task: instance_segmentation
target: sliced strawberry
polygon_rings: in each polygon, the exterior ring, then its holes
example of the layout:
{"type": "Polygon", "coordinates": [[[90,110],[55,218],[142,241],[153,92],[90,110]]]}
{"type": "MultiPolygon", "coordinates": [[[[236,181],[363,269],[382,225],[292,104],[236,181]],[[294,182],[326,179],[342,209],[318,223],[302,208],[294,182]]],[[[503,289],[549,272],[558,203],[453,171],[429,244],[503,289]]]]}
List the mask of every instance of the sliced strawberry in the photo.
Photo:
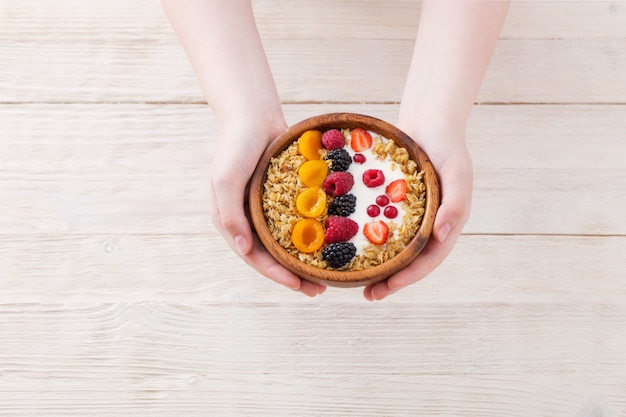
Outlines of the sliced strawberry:
{"type": "Polygon", "coordinates": [[[372,243],[378,245],[384,244],[387,240],[389,232],[387,224],[383,220],[379,220],[365,224],[363,231],[366,238],[372,243]]]}
{"type": "Polygon", "coordinates": [[[372,138],[369,132],[362,128],[354,128],[351,133],[351,140],[350,145],[352,149],[356,152],[362,152],[372,147],[372,138]]]}
{"type": "Polygon", "coordinates": [[[399,202],[405,199],[408,190],[408,186],[407,182],[403,179],[399,179],[390,183],[386,188],[385,192],[386,194],[392,202],[399,202]]]}

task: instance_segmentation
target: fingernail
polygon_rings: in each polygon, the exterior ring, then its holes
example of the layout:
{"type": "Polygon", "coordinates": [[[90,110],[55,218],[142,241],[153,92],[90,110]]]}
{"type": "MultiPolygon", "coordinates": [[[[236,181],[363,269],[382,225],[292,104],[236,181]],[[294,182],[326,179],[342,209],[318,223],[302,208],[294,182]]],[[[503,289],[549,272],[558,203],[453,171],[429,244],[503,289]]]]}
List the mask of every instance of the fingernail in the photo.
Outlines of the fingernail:
{"type": "Polygon", "coordinates": [[[444,243],[450,231],[451,227],[449,223],[446,223],[440,227],[437,236],[440,243],[444,243]]]}
{"type": "Polygon", "coordinates": [[[234,240],[236,244],[241,255],[245,255],[247,253],[248,249],[248,243],[246,238],[242,235],[237,235],[234,240]]]}

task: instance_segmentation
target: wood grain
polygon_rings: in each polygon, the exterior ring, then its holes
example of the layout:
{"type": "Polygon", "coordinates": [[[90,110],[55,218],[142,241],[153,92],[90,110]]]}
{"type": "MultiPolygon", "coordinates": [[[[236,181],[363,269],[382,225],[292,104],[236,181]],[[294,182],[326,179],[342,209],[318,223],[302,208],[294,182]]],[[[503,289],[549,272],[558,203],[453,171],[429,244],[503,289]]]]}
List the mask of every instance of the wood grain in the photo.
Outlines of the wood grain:
{"type": "MultiPolygon", "coordinates": [[[[94,302],[137,301],[152,299],[184,303],[210,302],[215,303],[245,302],[290,304],[303,302],[302,296],[275,285],[249,267],[231,252],[216,231],[206,234],[193,235],[161,234],[144,235],[116,233],[75,235],[62,234],[0,235],[0,303],[25,302],[44,303],[49,300],[94,302]]],[[[545,303],[558,302],[579,303],[623,300],[626,295],[626,260],[623,255],[626,244],[626,237],[463,235],[446,261],[428,278],[394,296],[389,302],[428,304],[433,303],[483,302],[502,303],[545,303]]],[[[332,288],[319,300],[310,300],[315,306],[329,302],[355,304],[365,309],[360,290],[332,288]]]]}
{"type": "MultiPolygon", "coordinates": [[[[190,66],[157,2],[145,0],[0,0],[0,355],[0,416],[241,416],[626,417],[626,256],[626,147],[626,1],[514,1],[466,134],[475,167],[474,213],[453,252],[432,275],[381,303],[365,303],[359,290],[333,288],[314,300],[275,285],[236,257],[208,220],[208,183],[217,130],[190,66]]],[[[419,17],[419,0],[308,0],[296,2],[253,0],[253,5],[290,124],[323,112],[360,112],[394,123],[419,17]]]]}
{"type": "MultiPolygon", "coordinates": [[[[7,57],[0,62],[0,102],[18,103],[37,102],[203,102],[199,86],[187,60],[172,34],[172,39],[132,43],[113,40],[100,44],[86,40],[69,43],[65,41],[0,41],[0,55],[7,57]]],[[[535,40],[504,39],[499,44],[477,101],[484,103],[623,103],[626,96],[626,45],[622,39],[535,40]]],[[[347,39],[342,42],[312,39],[282,39],[267,41],[266,46],[269,61],[274,73],[281,98],[287,102],[305,103],[316,102],[399,102],[404,84],[414,41],[377,39],[371,40],[347,39]],[[351,62],[369,62],[356,72],[351,62]],[[328,71],[328,62],[333,62],[333,71],[328,71]],[[334,87],[335,83],[342,83],[342,89],[334,87]]]]}
{"type": "MultiPolygon", "coordinates": [[[[0,29],[0,36],[12,37],[18,39],[55,39],[76,40],[76,34],[83,38],[135,40],[171,37],[171,31],[163,12],[155,2],[147,0],[111,0],[104,3],[97,0],[24,0],[17,2],[3,0],[0,4],[0,15],[4,19],[0,29]]],[[[285,34],[297,38],[338,39],[352,38],[375,39],[413,39],[417,30],[421,2],[413,0],[389,0],[382,3],[378,0],[349,0],[338,2],[331,0],[303,0],[297,3],[286,3],[279,0],[252,0],[259,28],[264,38],[284,38],[285,34]],[[367,30],[355,30],[362,26],[367,26],[367,30]]],[[[626,28],[623,24],[626,13],[626,7],[623,0],[595,1],[564,0],[513,1],[502,32],[502,38],[542,39],[549,38],[626,38],[626,28]]]]}
{"type": "Polygon", "coordinates": [[[148,302],[84,305],[44,305],[4,306],[0,311],[0,336],[3,340],[3,380],[11,386],[0,394],[0,412],[12,415],[79,415],[101,410],[101,415],[123,414],[252,415],[306,415],[428,415],[543,416],[590,415],[622,416],[626,402],[623,395],[625,355],[621,333],[626,315],[623,304],[551,304],[549,308],[541,305],[458,304],[373,306],[366,309],[341,304],[252,305],[177,304],[148,302]],[[357,376],[354,372],[355,366],[364,368],[357,376]],[[33,347],[24,352],[24,344],[33,347]],[[281,338],[267,336],[281,333],[281,338]]]}
{"type": "MultiPolygon", "coordinates": [[[[131,233],[206,233],[209,229],[208,179],[211,154],[216,142],[216,131],[206,105],[74,105],[66,106],[33,104],[8,106],[0,116],[0,136],[7,138],[0,143],[0,172],[5,180],[0,185],[0,231],[18,233],[64,232],[71,233],[107,233],[113,229],[131,233]]],[[[614,208],[626,206],[626,156],[622,139],[626,129],[626,106],[479,106],[475,108],[468,131],[468,142],[476,170],[474,213],[465,231],[471,233],[570,234],[626,234],[626,219],[623,211],[614,208]]],[[[392,121],[397,113],[397,105],[289,105],[285,110],[291,124],[316,114],[348,109],[392,121]]]]}

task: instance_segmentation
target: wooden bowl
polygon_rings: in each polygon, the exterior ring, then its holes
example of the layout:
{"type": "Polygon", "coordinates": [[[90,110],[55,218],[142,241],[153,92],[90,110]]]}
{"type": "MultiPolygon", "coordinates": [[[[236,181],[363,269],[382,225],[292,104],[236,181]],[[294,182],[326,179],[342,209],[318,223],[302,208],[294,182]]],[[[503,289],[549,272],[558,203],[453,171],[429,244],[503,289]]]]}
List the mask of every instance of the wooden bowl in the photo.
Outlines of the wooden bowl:
{"type": "Polygon", "coordinates": [[[384,121],[368,116],[350,113],[332,113],[316,116],[302,121],[289,128],[272,142],[262,156],[251,180],[249,193],[250,215],[259,238],[269,253],[284,267],[303,279],[324,285],[340,287],[353,287],[369,285],[383,280],[406,267],[418,256],[430,238],[440,199],[440,193],[437,175],[428,157],[410,137],[394,126],[384,121]],[[273,237],[267,224],[262,204],[262,195],[270,159],[278,155],[307,130],[351,129],[361,127],[381,135],[393,141],[399,146],[406,148],[412,160],[416,162],[419,170],[424,170],[423,182],[426,188],[426,204],[424,217],[414,237],[403,251],[386,262],[374,267],[359,271],[341,271],[322,269],[305,263],[288,253],[273,237]]]}

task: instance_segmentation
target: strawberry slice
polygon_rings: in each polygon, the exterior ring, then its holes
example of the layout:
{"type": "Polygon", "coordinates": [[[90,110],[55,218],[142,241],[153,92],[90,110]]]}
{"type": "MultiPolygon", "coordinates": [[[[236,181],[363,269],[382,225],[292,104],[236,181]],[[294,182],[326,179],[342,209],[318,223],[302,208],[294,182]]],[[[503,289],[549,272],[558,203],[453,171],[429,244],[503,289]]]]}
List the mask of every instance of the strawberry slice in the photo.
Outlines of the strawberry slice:
{"type": "Polygon", "coordinates": [[[384,244],[387,240],[389,232],[387,224],[383,220],[379,220],[368,223],[366,223],[364,227],[364,234],[367,239],[372,243],[378,245],[384,244]]]}
{"type": "Polygon", "coordinates": [[[405,199],[408,190],[408,186],[407,182],[403,179],[399,179],[390,183],[386,188],[385,192],[386,194],[392,202],[399,202],[405,199]]]}
{"type": "Polygon", "coordinates": [[[351,140],[350,145],[352,149],[356,152],[362,152],[366,150],[371,148],[372,144],[372,138],[369,132],[362,128],[354,128],[351,133],[351,140]]]}

